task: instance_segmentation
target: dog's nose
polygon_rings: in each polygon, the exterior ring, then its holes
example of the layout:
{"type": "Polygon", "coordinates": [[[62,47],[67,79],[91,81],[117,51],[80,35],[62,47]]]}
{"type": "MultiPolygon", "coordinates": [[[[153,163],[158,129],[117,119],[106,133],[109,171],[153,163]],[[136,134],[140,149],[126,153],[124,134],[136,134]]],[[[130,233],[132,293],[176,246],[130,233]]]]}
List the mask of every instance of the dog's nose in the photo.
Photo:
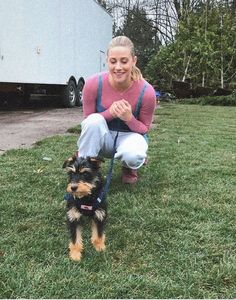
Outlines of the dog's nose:
{"type": "Polygon", "coordinates": [[[76,191],[78,186],[76,185],[71,185],[71,189],[74,193],[76,191]]]}

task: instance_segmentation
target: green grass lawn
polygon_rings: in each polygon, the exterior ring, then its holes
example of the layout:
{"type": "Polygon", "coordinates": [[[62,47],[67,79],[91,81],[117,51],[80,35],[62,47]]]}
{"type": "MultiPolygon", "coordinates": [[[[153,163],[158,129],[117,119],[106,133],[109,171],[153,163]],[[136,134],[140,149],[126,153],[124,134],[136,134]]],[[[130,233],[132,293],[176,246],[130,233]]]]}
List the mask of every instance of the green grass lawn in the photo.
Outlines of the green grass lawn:
{"type": "MultiPolygon", "coordinates": [[[[172,104],[167,104],[157,109],[149,141],[149,164],[140,170],[140,180],[135,187],[123,186],[120,181],[120,162],[115,163],[113,178],[108,196],[109,216],[106,230],[107,250],[101,254],[96,252],[90,243],[90,224],[86,220],[83,235],[85,249],[80,263],[70,262],[67,251],[68,239],[65,215],[65,203],[63,199],[67,178],[61,167],[65,159],[76,150],[77,134],[67,136],[45,139],[29,150],[13,150],[0,157],[0,189],[1,193],[0,214],[0,298],[236,298],[236,122],[236,108],[172,104]]],[[[109,160],[103,166],[103,174],[107,172],[109,160]]]]}

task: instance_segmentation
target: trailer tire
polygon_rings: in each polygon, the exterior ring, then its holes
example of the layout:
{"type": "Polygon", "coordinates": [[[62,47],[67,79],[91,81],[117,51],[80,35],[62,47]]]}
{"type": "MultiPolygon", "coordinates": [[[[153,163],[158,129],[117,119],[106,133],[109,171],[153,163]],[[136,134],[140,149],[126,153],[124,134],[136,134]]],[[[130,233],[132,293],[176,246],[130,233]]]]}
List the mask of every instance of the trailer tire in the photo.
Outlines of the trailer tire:
{"type": "Polygon", "coordinates": [[[77,88],[77,106],[82,106],[83,103],[82,98],[82,92],[84,85],[84,83],[81,79],[78,83],[77,88]]]}
{"type": "Polygon", "coordinates": [[[77,91],[77,87],[75,82],[73,81],[75,80],[70,79],[67,86],[65,88],[63,96],[63,105],[66,107],[72,108],[73,107],[76,105],[78,96],[77,91]]]}

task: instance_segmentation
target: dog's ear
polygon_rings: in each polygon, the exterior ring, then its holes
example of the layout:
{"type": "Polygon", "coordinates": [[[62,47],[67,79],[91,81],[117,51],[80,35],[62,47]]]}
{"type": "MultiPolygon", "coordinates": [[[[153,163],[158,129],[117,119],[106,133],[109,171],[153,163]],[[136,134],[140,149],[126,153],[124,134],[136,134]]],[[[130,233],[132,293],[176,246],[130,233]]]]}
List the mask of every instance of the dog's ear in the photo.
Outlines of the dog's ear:
{"type": "Polygon", "coordinates": [[[92,165],[97,169],[99,169],[101,166],[102,162],[104,162],[104,159],[100,157],[89,157],[87,158],[92,165]]]}
{"type": "Polygon", "coordinates": [[[71,171],[75,170],[75,168],[74,164],[77,158],[76,159],[76,155],[73,155],[73,156],[67,159],[63,164],[62,168],[66,168],[68,170],[66,171],[71,171]]]}

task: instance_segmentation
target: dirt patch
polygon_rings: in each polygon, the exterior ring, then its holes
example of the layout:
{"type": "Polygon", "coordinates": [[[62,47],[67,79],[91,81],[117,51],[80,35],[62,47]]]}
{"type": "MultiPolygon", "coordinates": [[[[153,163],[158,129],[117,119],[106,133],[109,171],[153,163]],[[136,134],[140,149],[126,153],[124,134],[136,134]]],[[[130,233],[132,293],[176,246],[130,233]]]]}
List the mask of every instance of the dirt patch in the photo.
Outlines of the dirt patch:
{"type": "Polygon", "coordinates": [[[36,142],[44,138],[60,134],[66,134],[68,128],[75,126],[81,123],[82,119],[82,110],[79,106],[74,108],[53,108],[33,109],[29,109],[4,111],[0,111],[0,154],[10,149],[29,148],[36,142]]]}

